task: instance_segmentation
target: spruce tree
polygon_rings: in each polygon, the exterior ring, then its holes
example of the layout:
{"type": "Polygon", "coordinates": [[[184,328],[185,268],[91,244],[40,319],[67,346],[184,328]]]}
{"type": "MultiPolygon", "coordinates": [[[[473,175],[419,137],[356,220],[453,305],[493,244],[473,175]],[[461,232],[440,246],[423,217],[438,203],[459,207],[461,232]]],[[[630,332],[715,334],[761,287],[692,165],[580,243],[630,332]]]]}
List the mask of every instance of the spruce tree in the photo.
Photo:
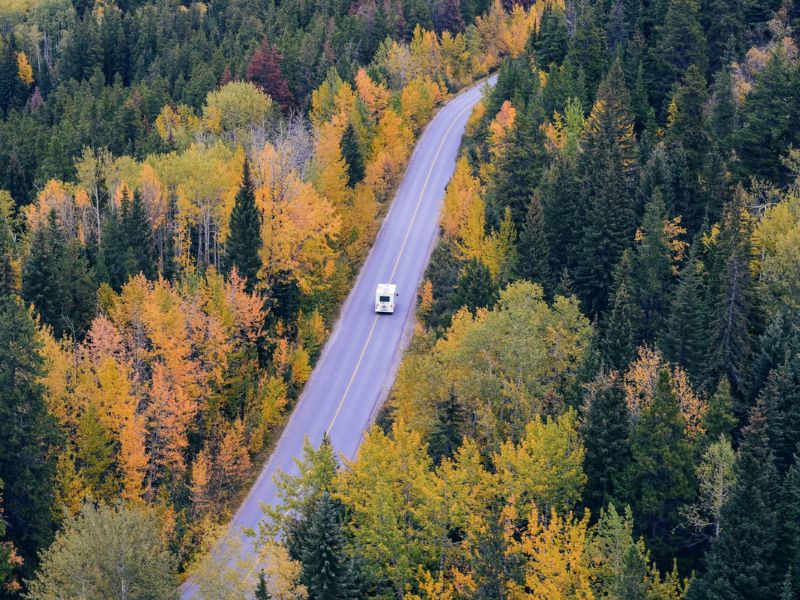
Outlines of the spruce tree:
{"type": "Polygon", "coordinates": [[[256,588],[254,594],[254,600],[271,600],[271,596],[268,589],[265,574],[263,570],[259,572],[256,588]]]}
{"type": "Polygon", "coordinates": [[[783,474],[792,465],[797,444],[800,439],[800,359],[795,355],[771,371],[758,402],[762,409],[767,423],[769,441],[776,467],[783,474]]]}
{"type": "Polygon", "coordinates": [[[499,292],[488,268],[484,263],[476,259],[470,259],[465,265],[460,275],[454,291],[455,307],[466,307],[474,314],[478,308],[491,308],[496,302],[499,297],[499,292]]]}
{"type": "Polygon", "coordinates": [[[445,458],[451,458],[462,444],[467,423],[467,415],[465,410],[452,387],[444,401],[437,402],[435,409],[435,420],[428,439],[428,451],[435,464],[439,464],[445,458]]]}
{"type": "Polygon", "coordinates": [[[659,565],[669,565],[681,541],[675,530],[680,523],[679,507],[693,500],[696,489],[694,470],[695,459],[692,444],[686,435],[686,422],[680,410],[679,402],[672,389],[671,377],[667,369],[662,369],[659,373],[651,404],[643,409],[631,429],[631,460],[624,474],[626,495],[637,518],[636,524],[639,530],[645,537],[659,565]]]}
{"type": "Polygon", "coordinates": [[[128,275],[131,276],[142,272],[150,281],[156,277],[156,264],[152,229],[139,190],[133,192],[133,198],[122,214],[122,234],[127,249],[128,275]]]}
{"type": "Polygon", "coordinates": [[[24,574],[30,575],[37,563],[37,551],[45,549],[52,539],[52,507],[55,471],[55,450],[59,440],[55,421],[48,411],[43,396],[43,389],[40,379],[44,374],[44,367],[35,325],[22,301],[13,294],[0,298],[0,424],[0,479],[5,485],[3,492],[4,517],[8,527],[7,534],[24,560],[24,574]]]}
{"type": "Polygon", "coordinates": [[[654,342],[657,333],[661,331],[666,315],[667,302],[672,286],[672,256],[670,241],[665,231],[667,217],[661,190],[657,189],[645,208],[645,213],[636,237],[638,241],[633,263],[634,284],[635,295],[642,312],[640,335],[645,342],[654,342]]]}
{"type": "Polygon", "coordinates": [[[614,287],[611,300],[610,309],[604,316],[601,322],[599,347],[602,360],[607,368],[620,371],[624,371],[635,358],[637,349],[641,340],[640,327],[642,312],[635,296],[636,284],[634,277],[634,270],[632,254],[631,250],[626,250],[615,270],[614,281],[614,287]]]}
{"type": "Polygon", "coordinates": [[[730,384],[727,378],[723,377],[720,381],[715,391],[709,399],[706,411],[703,417],[703,425],[705,429],[707,439],[712,440],[718,439],[721,435],[730,439],[738,423],[738,420],[733,411],[733,401],[730,384]]]}
{"type": "Polygon", "coordinates": [[[702,384],[707,371],[706,354],[709,315],[706,301],[707,293],[705,282],[706,273],[702,264],[696,256],[696,248],[701,242],[697,241],[693,246],[689,260],[681,270],[676,287],[669,306],[669,313],[659,337],[659,346],[670,361],[683,367],[687,372],[695,385],[702,384]]]}
{"type": "Polygon", "coordinates": [[[567,53],[569,40],[567,30],[566,17],[562,9],[547,6],[542,14],[538,30],[533,34],[530,39],[536,60],[536,64],[543,70],[553,65],[560,65],[567,53]]]}
{"type": "Polygon", "coordinates": [[[518,267],[519,275],[531,281],[538,282],[547,290],[552,289],[552,281],[550,273],[550,263],[549,248],[541,199],[535,195],[529,205],[525,221],[519,236],[518,246],[519,260],[518,267]]]}
{"type": "Polygon", "coordinates": [[[783,481],[779,512],[782,525],[779,542],[783,562],[786,566],[787,576],[785,583],[792,591],[796,590],[800,591],[800,468],[797,455],[795,455],[793,462],[783,481]]]}
{"type": "Polygon", "coordinates": [[[785,154],[790,145],[800,146],[800,84],[800,69],[787,57],[786,50],[779,46],[774,51],[765,68],[757,74],[753,89],[748,93],[740,112],[741,126],[734,137],[737,157],[736,171],[743,178],[754,176],[782,185],[788,183],[788,170],[777,158],[785,154]]]}
{"type": "Polygon", "coordinates": [[[251,178],[249,161],[245,158],[241,187],[236,196],[230,220],[230,230],[226,244],[226,263],[229,270],[235,267],[240,275],[246,282],[249,292],[255,286],[261,265],[260,251],[261,245],[261,214],[256,204],[254,186],[251,178]]]}
{"type": "Polygon", "coordinates": [[[567,57],[576,67],[584,72],[586,79],[586,88],[591,91],[597,89],[610,63],[607,38],[602,26],[599,13],[601,9],[597,4],[584,3],[580,8],[576,17],[574,27],[574,33],[570,38],[567,57]]]}
{"type": "Polygon", "coordinates": [[[364,178],[365,172],[364,158],[352,123],[348,123],[341,140],[340,146],[342,156],[347,163],[348,185],[352,188],[364,178]]]}
{"type": "MultiPolygon", "coordinates": [[[[746,390],[753,347],[752,317],[755,309],[754,284],[750,269],[752,223],[747,215],[749,197],[740,186],[736,192],[733,199],[725,208],[719,236],[717,252],[719,263],[716,267],[714,286],[717,295],[714,313],[711,318],[711,335],[709,341],[709,351],[712,385],[723,375],[727,376],[736,395],[741,398],[746,390]]],[[[739,416],[744,413],[740,407],[739,416]]]]}
{"type": "Polygon", "coordinates": [[[314,600],[346,600],[358,598],[357,577],[353,563],[346,554],[345,546],[346,542],[341,519],[341,507],[327,492],[323,492],[309,516],[301,555],[302,571],[301,580],[308,590],[310,598],[314,600]]]}
{"type": "Polygon", "coordinates": [[[118,480],[115,474],[115,452],[114,443],[109,432],[102,422],[96,408],[92,406],[85,410],[78,423],[77,438],[77,457],[80,463],[81,473],[94,499],[98,501],[113,502],[119,494],[118,480]]]}
{"type": "Polygon", "coordinates": [[[648,87],[650,91],[653,105],[660,114],[666,115],[668,94],[673,84],[679,81],[691,65],[698,65],[703,73],[707,67],[707,52],[705,36],[699,21],[699,0],[667,0],[666,14],[656,29],[656,42],[651,48],[649,57],[650,61],[648,87]]]}
{"type": "Polygon", "coordinates": [[[613,281],[613,271],[624,250],[632,241],[635,226],[634,217],[634,184],[637,168],[637,149],[629,107],[630,100],[619,58],[614,64],[600,88],[597,101],[587,122],[579,163],[581,167],[582,189],[581,202],[583,211],[579,222],[583,225],[582,238],[578,249],[579,261],[576,271],[576,285],[589,314],[596,316],[605,310],[613,281]]]}
{"type": "Polygon", "coordinates": [[[539,125],[543,120],[537,99],[532,99],[527,110],[518,110],[506,149],[498,160],[493,182],[490,188],[487,215],[489,223],[492,227],[498,226],[502,220],[505,208],[510,208],[512,219],[517,231],[521,230],[527,214],[528,205],[541,176],[545,155],[543,140],[539,125]]]}
{"type": "Polygon", "coordinates": [[[577,264],[576,258],[580,242],[580,180],[575,162],[562,157],[557,157],[552,166],[544,175],[541,188],[542,208],[544,223],[544,230],[548,244],[548,254],[551,260],[550,273],[559,273],[565,268],[573,272],[577,264]]]}
{"type": "Polygon", "coordinates": [[[718,149],[726,155],[731,151],[733,140],[733,135],[736,129],[737,107],[734,95],[733,79],[730,67],[725,65],[718,73],[714,81],[713,92],[713,101],[710,119],[711,129],[718,149]]]}
{"type": "Polygon", "coordinates": [[[630,449],[628,437],[629,416],[621,383],[618,372],[600,374],[587,388],[585,403],[588,408],[583,418],[581,431],[586,451],[584,465],[587,481],[584,494],[585,504],[595,514],[607,504],[621,499],[621,477],[630,459],[630,449]]]}
{"type": "Polygon", "coordinates": [[[767,423],[761,409],[757,407],[752,412],[749,424],[743,429],[743,437],[734,468],[735,482],[721,515],[721,532],[712,545],[706,559],[706,571],[694,580],[687,596],[688,600],[767,600],[777,597],[783,573],[778,570],[777,542],[779,538],[778,517],[779,480],[769,445],[767,423]]]}
{"type": "MultiPolygon", "coordinates": [[[[101,238],[98,250],[97,261],[98,280],[108,283],[113,289],[118,290],[126,283],[129,275],[128,270],[128,249],[120,221],[116,211],[107,211],[102,223],[101,238]]],[[[120,206],[127,206],[124,202],[120,206]]],[[[123,192],[123,199],[126,197],[123,192]]]]}
{"type": "Polygon", "coordinates": [[[11,216],[12,206],[10,200],[7,204],[0,193],[0,298],[13,293],[17,292],[17,282],[16,273],[13,265],[14,247],[14,240],[11,225],[11,216]]]}

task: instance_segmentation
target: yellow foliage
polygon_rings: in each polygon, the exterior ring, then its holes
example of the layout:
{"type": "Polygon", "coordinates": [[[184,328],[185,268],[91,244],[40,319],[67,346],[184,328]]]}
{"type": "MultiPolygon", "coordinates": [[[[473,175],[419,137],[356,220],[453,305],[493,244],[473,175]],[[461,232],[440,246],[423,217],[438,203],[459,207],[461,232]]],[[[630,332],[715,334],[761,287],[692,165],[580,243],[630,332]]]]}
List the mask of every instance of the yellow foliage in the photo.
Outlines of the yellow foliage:
{"type": "Polygon", "coordinates": [[[25,52],[18,52],[17,57],[18,75],[19,79],[29,86],[34,83],[33,70],[25,52]]]}
{"type": "Polygon", "coordinates": [[[341,154],[340,146],[342,131],[328,121],[319,127],[317,134],[313,171],[313,179],[316,190],[336,207],[340,207],[348,200],[350,193],[348,186],[347,165],[341,154]]]}

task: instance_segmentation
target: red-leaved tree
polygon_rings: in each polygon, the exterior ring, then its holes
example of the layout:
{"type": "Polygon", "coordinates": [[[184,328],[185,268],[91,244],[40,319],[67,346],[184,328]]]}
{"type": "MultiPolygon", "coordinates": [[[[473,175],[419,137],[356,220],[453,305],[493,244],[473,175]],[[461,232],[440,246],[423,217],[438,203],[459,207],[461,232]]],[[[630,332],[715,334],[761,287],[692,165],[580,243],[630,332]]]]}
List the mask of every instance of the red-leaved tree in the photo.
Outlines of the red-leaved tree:
{"type": "Polygon", "coordinates": [[[287,81],[280,70],[281,55],[276,46],[265,39],[255,51],[247,68],[246,78],[262,89],[285,110],[292,106],[294,100],[287,81]]]}

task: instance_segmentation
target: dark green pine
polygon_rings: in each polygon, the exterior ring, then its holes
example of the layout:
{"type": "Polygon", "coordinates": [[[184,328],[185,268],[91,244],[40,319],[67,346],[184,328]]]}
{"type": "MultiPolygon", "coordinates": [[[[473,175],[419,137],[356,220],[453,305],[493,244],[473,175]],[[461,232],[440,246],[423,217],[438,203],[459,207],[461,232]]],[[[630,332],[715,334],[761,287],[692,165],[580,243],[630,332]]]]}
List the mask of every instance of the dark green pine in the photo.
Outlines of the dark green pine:
{"type": "Polygon", "coordinates": [[[456,395],[452,387],[445,400],[437,403],[435,409],[435,418],[428,442],[429,454],[437,465],[445,458],[451,458],[462,444],[466,432],[467,418],[466,411],[456,395]]]}
{"type": "Polygon", "coordinates": [[[15,271],[13,265],[14,240],[11,228],[9,215],[4,213],[4,207],[0,204],[0,298],[13,293],[17,292],[17,284],[15,271]]]}
{"type": "Polygon", "coordinates": [[[630,460],[630,449],[628,435],[629,418],[625,398],[618,373],[602,373],[586,388],[588,410],[584,416],[581,430],[586,451],[583,467],[587,477],[585,492],[585,503],[595,514],[599,514],[599,510],[610,502],[620,499],[621,476],[630,460]]]}
{"type": "Polygon", "coordinates": [[[576,286],[589,314],[596,317],[605,311],[613,283],[613,272],[624,251],[632,242],[635,228],[634,195],[638,158],[636,142],[632,132],[633,125],[630,110],[630,99],[620,61],[616,60],[599,90],[598,99],[584,134],[582,151],[579,160],[582,183],[581,197],[582,213],[579,221],[583,226],[582,237],[577,250],[579,262],[576,269],[576,286]]]}
{"type": "Polygon", "coordinates": [[[478,308],[492,307],[498,299],[498,289],[487,266],[482,262],[476,259],[470,259],[465,265],[460,275],[454,291],[454,298],[456,307],[466,307],[474,314],[478,308]]]}
{"type": "Polygon", "coordinates": [[[683,367],[687,372],[695,385],[700,385],[704,382],[707,371],[706,354],[708,335],[708,324],[709,320],[705,279],[706,275],[703,265],[695,255],[695,246],[693,246],[689,260],[680,271],[676,288],[670,302],[668,314],[659,338],[659,346],[670,361],[683,367]]]}
{"type": "Polygon", "coordinates": [[[37,563],[37,552],[45,549],[52,539],[52,507],[54,486],[56,446],[60,442],[55,421],[48,412],[43,396],[43,389],[40,379],[44,373],[43,359],[40,354],[35,325],[25,305],[17,296],[11,295],[0,298],[0,424],[0,481],[4,481],[3,506],[8,538],[16,547],[24,560],[23,575],[31,576],[37,563]]]}
{"type": "MultiPolygon", "coordinates": [[[[717,272],[713,274],[716,293],[714,312],[711,316],[711,330],[708,353],[712,386],[723,375],[727,376],[731,383],[735,396],[742,397],[747,388],[754,343],[751,318],[756,310],[754,283],[750,269],[751,249],[751,225],[742,215],[748,208],[749,199],[743,189],[738,188],[732,201],[725,207],[717,249],[718,262],[716,266],[717,272]]],[[[746,412],[740,407],[737,412],[741,416],[746,412]]]]}
{"type": "Polygon", "coordinates": [[[341,140],[340,147],[342,155],[347,165],[348,185],[352,188],[364,178],[365,174],[365,167],[363,154],[352,123],[348,123],[341,140]]]}
{"type": "Polygon", "coordinates": [[[310,515],[301,557],[302,569],[301,579],[308,589],[310,598],[317,600],[346,600],[357,597],[357,583],[352,562],[346,554],[345,545],[345,538],[341,521],[341,508],[325,491],[320,497],[310,515]]]}
{"type": "Polygon", "coordinates": [[[759,398],[759,404],[762,408],[767,423],[769,440],[776,466],[781,473],[785,473],[793,463],[795,450],[800,437],[800,362],[795,354],[786,359],[784,363],[770,372],[765,386],[759,398]]]}
{"type": "MultiPolygon", "coordinates": [[[[788,586],[791,591],[800,590],[800,467],[796,453],[793,462],[783,481],[781,498],[780,521],[782,525],[779,544],[783,560],[786,565],[787,576],[784,582],[784,590],[788,586]]],[[[791,596],[794,600],[797,596],[791,596]]]]}
{"type": "Polygon", "coordinates": [[[623,372],[635,358],[637,349],[641,340],[640,327],[642,320],[642,310],[635,296],[636,284],[634,277],[633,256],[631,250],[626,250],[616,268],[614,278],[615,282],[609,311],[605,314],[601,322],[599,346],[602,362],[607,368],[623,372]]]}
{"type": "Polygon", "coordinates": [[[154,279],[157,272],[152,228],[143,202],[139,192],[135,191],[132,199],[122,214],[122,234],[127,248],[128,276],[142,273],[149,279],[154,279]]]}
{"type": "Polygon", "coordinates": [[[734,468],[735,482],[721,515],[721,533],[713,543],[706,559],[706,570],[693,581],[686,600],[773,600],[780,592],[780,586],[785,572],[778,568],[779,513],[779,480],[769,445],[767,423],[761,409],[757,407],[752,412],[749,424],[745,428],[734,468]]]}
{"type": "Polygon", "coordinates": [[[577,263],[576,259],[580,242],[579,216],[580,212],[580,179],[575,163],[563,157],[558,157],[552,166],[544,175],[541,188],[542,207],[544,222],[544,229],[548,244],[548,252],[551,262],[550,273],[560,273],[565,269],[573,272],[577,263]]]}
{"type": "Polygon", "coordinates": [[[756,77],[755,84],[747,96],[740,112],[741,126],[735,136],[735,146],[738,159],[735,170],[743,178],[754,176],[782,185],[789,181],[789,171],[777,158],[784,155],[790,146],[800,147],[800,70],[787,56],[785,50],[779,47],[773,53],[765,68],[756,77]]]}
{"type": "Polygon", "coordinates": [[[703,423],[706,433],[707,440],[717,440],[722,434],[731,440],[734,431],[738,424],[738,420],[735,415],[733,409],[733,401],[730,384],[727,378],[723,377],[720,381],[715,391],[708,400],[706,412],[703,416],[703,423]]]}
{"type": "Polygon", "coordinates": [[[569,40],[565,12],[560,9],[549,7],[544,10],[542,15],[539,28],[531,37],[531,42],[537,65],[542,69],[549,68],[551,64],[560,65],[567,53],[569,40]]]}
{"type": "Polygon", "coordinates": [[[520,232],[518,243],[518,250],[519,258],[518,267],[519,275],[531,281],[539,283],[548,291],[552,289],[553,285],[550,269],[550,256],[542,203],[538,195],[535,195],[530,202],[524,224],[520,232]]]}
{"type": "Polygon", "coordinates": [[[668,370],[662,369],[659,373],[651,404],[643,409],[631,429],[631,460],[624,475],[625,494],[635,514],[638,531],[644,536],[658,564],[663,567],[670,565],[681,542],[676,530],[682,521],[678,508],[695,499],[696,485],[694,476],[695,460],[693,445],[686,433],[686,424],[681,412],[679,402],[672,389],[672,381],[668,370]]]}
{"type": "Polygon", "coordinates": [[[254,594],[254,600],[271,600],[272,596],[269,592],[264,571],[262,570],[259,574],[256,587],[254,594]]]}
{"type": "Polygon", "coordinates": [[[242,278],[246,281],[248,290],[252,290],[256,283],[261,264],[260,252],[261,244],[261,214],[256,204],[254,186],[251,178],[249,160],[245,159],[244,163],[241,188],[236,196],[230,220],[230,230],[226,244],[226,265],[229,270],[235,267],[242,278]]]}

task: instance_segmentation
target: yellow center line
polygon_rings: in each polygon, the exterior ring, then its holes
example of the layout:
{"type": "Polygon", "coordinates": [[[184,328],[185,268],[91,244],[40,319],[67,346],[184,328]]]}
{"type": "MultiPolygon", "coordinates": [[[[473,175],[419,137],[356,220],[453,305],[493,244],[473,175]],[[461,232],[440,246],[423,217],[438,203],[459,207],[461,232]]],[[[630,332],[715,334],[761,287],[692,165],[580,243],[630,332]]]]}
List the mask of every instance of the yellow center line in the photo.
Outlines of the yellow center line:
{"type": "MultiPolygon", "coordinates": [[[[450,132],[458,120],[471,106],[470,104],[456,115],[445,132],[432,160],[430,167],[417,200],[416,206],[400,249],[396,260],[393,267],[389,282],[393,281],[395,275],[414,224],[425,193],[435,166],[444,144],[450,132]]],[[[363,346],[358,360],[356,364],[334,415],[325,432],[329,434],[339,415],[356,377],[376,327],[379,318],[376,314],[367,338],[363,346]]]]}

